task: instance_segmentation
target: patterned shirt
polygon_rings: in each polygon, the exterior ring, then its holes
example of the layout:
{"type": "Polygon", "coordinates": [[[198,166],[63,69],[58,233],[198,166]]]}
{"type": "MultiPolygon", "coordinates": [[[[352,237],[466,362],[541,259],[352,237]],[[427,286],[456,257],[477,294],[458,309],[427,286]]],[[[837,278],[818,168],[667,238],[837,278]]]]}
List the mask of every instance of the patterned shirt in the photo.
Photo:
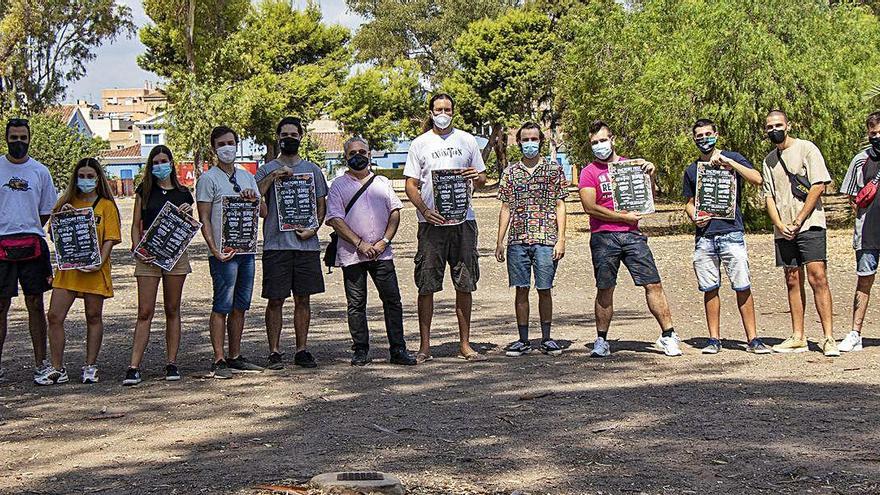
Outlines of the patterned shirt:
{"type": "Polygon", "coordinates": [[[564,200],[568,193],[567,188],[568,182],[561,166],[549,163],[543,158],[531,173],[520,161],[507,168],[500,183],[498,199],[508,205],[511,213],[508,244],[532,244],[555,245],[558,239],[556,204],[558,200],[564,200]]]}

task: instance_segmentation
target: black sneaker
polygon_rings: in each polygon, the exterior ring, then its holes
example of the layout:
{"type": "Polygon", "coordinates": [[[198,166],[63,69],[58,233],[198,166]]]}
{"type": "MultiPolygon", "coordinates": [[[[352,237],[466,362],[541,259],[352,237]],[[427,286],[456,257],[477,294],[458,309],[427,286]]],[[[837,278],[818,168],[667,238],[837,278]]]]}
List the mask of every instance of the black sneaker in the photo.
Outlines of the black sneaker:
{"type": "Polygon", "coordinates": [[[123,386],[129,386],[136,385],[142,382],[141,374],[138,368],[133,368],[129,367],[126,372],[125,377],[122,383],[123,386]]]}
{"type": "Polygon", "coordinates": [[[364,366],[372,361],[367,350],[359,349],[355,351],[351,361],[351,366],[364,366]]]}
{"type": "Polygon", "coordinates": [[[280,370],[285,369],[282,360],[283,354],[278,352],[272,352],[268,357],[268,363],[265,369],[274,370],[280,370]]]}
{"type": "Polygon", "coordinates": [[[227,363],[226,360],[220,360],[212,364],[211,371],[211,377],[218,379],[227,379],[232,378],[232,372],[227,363]]]}
{"type": "Polygon", "coordinates": [[[533,349],[530,342],[523,342],[518,340],[510,344],[505,350],[505,355],[509,357],[517,357],[525,355],[531,353],[533,349]]]}
{"type": "Polygon", "coordinates": [[[181,378],[177,365],[173,363],[168,363],[165,368],[165,381],[179,381],[181,378]]]}
{"type": "Polygon", "coordinates": [[[316,368],[317,364],[314,358],[308,350],[303,350],[296,353],[294,357],[294,364],[295,364],[304,368],[316,368]]]}
{"type": "Polygon", "coordinates": [[[542,353],[553,356],[558,356],[562,354],[563,350],[555,340],[551,339],[547,339],[542,342],[540,346],[540,349],[542,353]]]}
{"type": "Polygon", "coordinates": [[[228,360],[228,365],[233,373],[259,373],[264,371],[264,368],[249,361],[241,355],[239,357],[228,360]]]}
{"type": "Polygon", "coordinates": [[[406,350],[400,351],[392,351],[390,355],[389,362],[391,364],[408,366],[417,365],[417,359],[406,350]]]}

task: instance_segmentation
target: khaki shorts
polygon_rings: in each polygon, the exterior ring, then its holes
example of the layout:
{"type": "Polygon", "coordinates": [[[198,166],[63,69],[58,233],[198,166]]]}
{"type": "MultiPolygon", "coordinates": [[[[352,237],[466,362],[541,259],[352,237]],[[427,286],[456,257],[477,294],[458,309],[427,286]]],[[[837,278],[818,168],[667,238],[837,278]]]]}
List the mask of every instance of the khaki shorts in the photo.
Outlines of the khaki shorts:
{"type": "Polygon", "coordinates": [[[156,265],[152,263],[148,264],[138,259],[135,259],[135,265],[134,276],[137,277],[141,276],[148,277],[161,277],[164,275],[186,275],[192,272],[188,257],[188,253],[184,252],[171,270],[166,272],[156,265]]]}

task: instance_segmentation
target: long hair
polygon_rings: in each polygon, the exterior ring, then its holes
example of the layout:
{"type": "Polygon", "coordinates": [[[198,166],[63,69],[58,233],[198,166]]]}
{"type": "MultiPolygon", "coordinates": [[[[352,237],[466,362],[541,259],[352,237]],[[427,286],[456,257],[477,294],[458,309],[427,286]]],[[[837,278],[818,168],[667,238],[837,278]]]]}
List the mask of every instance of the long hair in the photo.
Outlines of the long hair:
{"type": "Polygon", "coordinates": [[[449,94],[445,93],[439,93],[434,95],[429,99],[428,104],[428,115],[424,121],[423,120],[422,131],[423,133],[432,130],[434,126],[432,116],[434,103],[439,100],[447,100],[451,102],[453,111],[454,112],[455,105],[455,101],[449,94]]]}
{"type": "Polygon", "coordinates": [[[141,209],[145,210],[149,201],[151,193],[155,183],[152,173],[153,169],[153,161],[158,154],[162,153],[168,156],[171,167],[171,172],[170,179],[174,188],[182,191],[186,189],[180,184],[178,179],[173,155],[170,149],[164,145],[156,145],[151,151],[147,159],[146,166],[141,182],[138,193],[141,199],[141,209]]]}
{"type": "Polygon", "coordinates": [[[60,211],[61,207],[73,201],[78,195],[78,189],[77,184],[78,172],[81,168],[90,167],[94,169],[97,175],[96,186],[96,192],[99,198],[106,199],[110,201],[118,208],[113,197],[110,186],[103,168],[95,158],[82,158],[76,165],[72,171],[66,188],[53,209],[53,213],[60,211]]]}

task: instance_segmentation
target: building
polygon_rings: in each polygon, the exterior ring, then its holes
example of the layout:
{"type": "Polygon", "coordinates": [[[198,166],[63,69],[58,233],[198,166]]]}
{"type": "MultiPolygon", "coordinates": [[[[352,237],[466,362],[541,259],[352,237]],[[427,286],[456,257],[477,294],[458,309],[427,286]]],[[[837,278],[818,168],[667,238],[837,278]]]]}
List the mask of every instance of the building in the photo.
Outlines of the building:
{"type": "Polygon", "coordinates": [[[154,116],[163,111],[167,104],[167,97],[164,91],[148,82],[143,88],[126,88],[104,89],[101,93],[101,110],[106,114],[113,116],[126,116],[136,121],[143,120],[154,116]]]}

